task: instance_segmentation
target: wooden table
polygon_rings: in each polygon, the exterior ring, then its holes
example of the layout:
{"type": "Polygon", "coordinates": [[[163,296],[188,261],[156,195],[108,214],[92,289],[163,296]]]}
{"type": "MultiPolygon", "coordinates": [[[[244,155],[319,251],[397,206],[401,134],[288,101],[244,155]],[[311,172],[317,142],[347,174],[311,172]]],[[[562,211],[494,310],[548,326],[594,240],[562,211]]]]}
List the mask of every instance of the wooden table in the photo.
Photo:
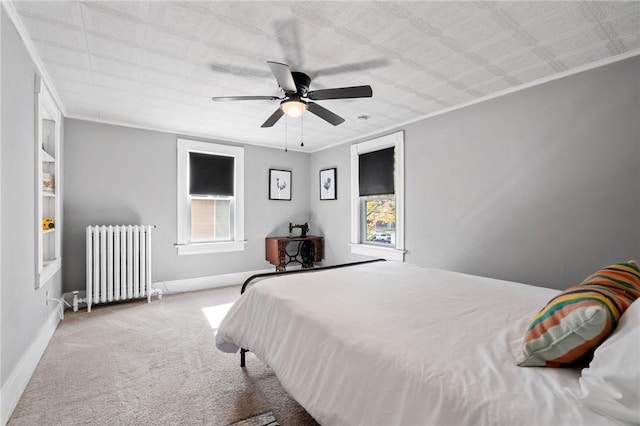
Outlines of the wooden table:
{"type": "Polygon", "coordinates": [[[321,261],[323,257],[323,237],[315,236],[308,236],[304,237],[269,237],[265,238],[265,244],[266,260],[276,266],[276,271],[284,271],[287,265],[291,263],[299,263],[306,269],[314,267],[313,263],[321,261]],[[287,251],[287,245],[296,242],[296,252],[293,254],[287,251]]]}

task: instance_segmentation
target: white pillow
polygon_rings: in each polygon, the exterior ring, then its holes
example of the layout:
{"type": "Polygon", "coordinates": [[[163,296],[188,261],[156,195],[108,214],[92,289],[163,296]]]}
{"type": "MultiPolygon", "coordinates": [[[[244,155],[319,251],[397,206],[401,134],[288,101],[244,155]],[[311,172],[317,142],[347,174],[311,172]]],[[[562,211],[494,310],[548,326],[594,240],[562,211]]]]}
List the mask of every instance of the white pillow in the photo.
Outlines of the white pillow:
{"type": "Polygon", "coordinates": [[[580,380],[582,395],[579,399],[589,408],[615,420],[633,424],[640,424],[640,298],[625,311],[620,320],[615,331],[595,351],[594,356],[588,368],[583,369],[580,380]]]}

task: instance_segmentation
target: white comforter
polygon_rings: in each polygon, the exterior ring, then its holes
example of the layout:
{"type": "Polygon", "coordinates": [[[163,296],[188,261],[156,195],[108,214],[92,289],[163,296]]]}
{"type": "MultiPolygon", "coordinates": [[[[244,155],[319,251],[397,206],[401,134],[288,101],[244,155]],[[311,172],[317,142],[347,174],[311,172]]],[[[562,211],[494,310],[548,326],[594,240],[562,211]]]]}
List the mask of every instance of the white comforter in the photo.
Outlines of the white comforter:
{"type": "Polygon", "coordinates": [[[579,390],[578,369],[521,368],[516,366],[516,355],[528,321],[558,291],[515,283],[392,262],[382,262],[352,267],[272,278],[257,283],[235,303],[221,324],[216,337],[217,348],[226,352],[235,352],[241,347],[249,349],[273,370],[286,390],[322,425],[459,425],[482,424],[515,425],[602,425],[611,421],[579,405],[571,394],[579,390]]]}

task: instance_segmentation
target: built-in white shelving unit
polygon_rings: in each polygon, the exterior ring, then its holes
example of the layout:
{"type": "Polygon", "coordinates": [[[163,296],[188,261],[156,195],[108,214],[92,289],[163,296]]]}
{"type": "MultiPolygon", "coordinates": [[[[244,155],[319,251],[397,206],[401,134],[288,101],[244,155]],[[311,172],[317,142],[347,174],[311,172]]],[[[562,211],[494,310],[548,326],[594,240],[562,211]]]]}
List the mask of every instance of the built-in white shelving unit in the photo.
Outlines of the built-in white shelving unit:
{"type": "Polygon", "coordinates": [[[37,124],[36,129],[36,235],[36,288],[43,286],[61,268],[61,192],[62,188],[61,169],[61,132],[62,116],[52,97],[37,75],[36,78],[36,98],[37,102],[36,115],[37,124]]]}

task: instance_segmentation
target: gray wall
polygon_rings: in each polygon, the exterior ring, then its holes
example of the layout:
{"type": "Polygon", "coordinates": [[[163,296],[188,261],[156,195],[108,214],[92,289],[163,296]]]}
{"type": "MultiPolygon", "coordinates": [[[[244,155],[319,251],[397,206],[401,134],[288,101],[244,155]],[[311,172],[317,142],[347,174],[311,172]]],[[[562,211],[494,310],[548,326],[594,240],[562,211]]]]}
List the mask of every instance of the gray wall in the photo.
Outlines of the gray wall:
{"type": "Polygon", "coordinates": [[[65,179],[63,252],[64,278],[64,291],[83,290],[85,281],[85,229],[87,225],[114,224],[157,224],[152,240],[153,248],[152,277],[156,282],[262,269],[271,267],[264,259],[264,237],[270,235],[288,233],[288,222],[304,223],[309,220],[309,154],[251,146],[245,146],[245,237],[247,241],[244,252],[239,252],[178,256],[174,245],[176,241],[176,193],[177,135],[65,118],[65,179]],[[292,169],[292,201],[268,201],[268,168],[292,169]]]}
{"type": "MultiPolygon", "coordinates": [[[[406,184],[406,262],[562,289],[579,282],[591,271],[607,264],[640,257],[640,77],[640,59],[635,57],[405,126],[406,184]]],[[[344,145],[313,154],[310,162],[312,222],[326,235],[329,262],[354,260],[349,250],[349,148],[344,145]],[[317,175],[319,168],[338,165],[340,195],[337,201],[318,201],[317,175]]]]}
{"type": "Polygon", "coordinates": [[[50,312],[55,309],[54,304],[46,305],[45,295],[48,290],[50,297],[59,298],[61,294],[61,273],[59,272],[39,289],[35,290],[35,237],[35,198],[36,194],[35,181],[34,77],[36,69],[11,21],[2,8],[1,14],[2,96],[1,173],[1,227],[2,231],[1,250],[2,275],[1,344],[1,381],[3,385],[44,324],[50,312]]]}
{"type": "Polygon", "coordinates": [[[350,145],[344,144],[330,149],[317,152],[311,155],[310,163],[311,187],[310,191],[311,197],[311,226],[315,228],[313,232],[325,236],[325,258],[323,264],[327,265],[364,260],[368,259],[368,257],[357,255],[351,255],[349,245],[350,239],[350,182],[351,178],[350,171],[350,145]],[[320,188],[319,173],[321,169],[337,167],[337,200],[320,200],[319,186],[320,188]]]}

